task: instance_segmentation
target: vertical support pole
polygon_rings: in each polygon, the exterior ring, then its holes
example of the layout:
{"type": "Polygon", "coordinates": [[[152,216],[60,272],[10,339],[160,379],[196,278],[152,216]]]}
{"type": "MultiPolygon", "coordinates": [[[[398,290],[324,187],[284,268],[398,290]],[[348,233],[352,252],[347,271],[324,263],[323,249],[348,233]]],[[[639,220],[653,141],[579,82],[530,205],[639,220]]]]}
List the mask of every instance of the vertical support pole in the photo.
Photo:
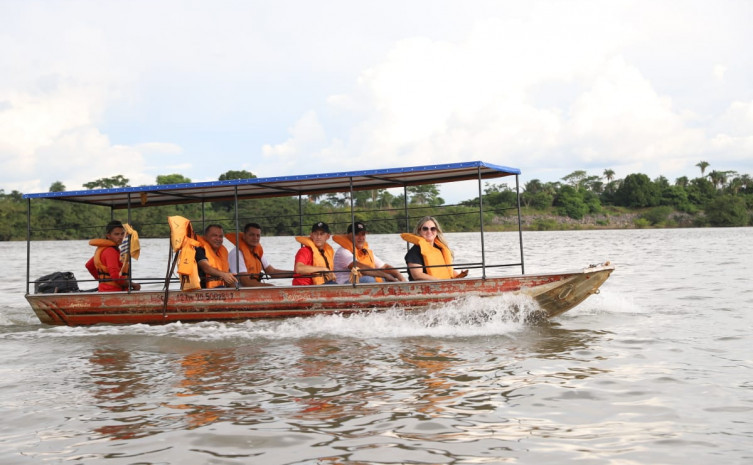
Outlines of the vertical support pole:
{"type": "Polygon", "coordinates": [[[405,225],[405,232],[410,232],[410,220],[408,212],[408,202],[407,185],[403,185],[404,193],[404,203],[405,225]]]}
{"type": "Polygon", "coordinates": [[[202,200],[201,207],[201,234],[203,235],[206,227],[205,222],[205,202],[206,201],[202,200]]]}
{"type": "Polygon", "coordinates": [[[235,252],[236,270],[240,271],[239,262],[239,248],[240,240],[239,217],[238,194],[238,187],[236,184],[234,187],[234,193],[235,227],[235,231],[236,241],[235,252]]]}
{"type": "Polygon", "coordinates": [[[481,245],[482,278],[482,279],[486,279],[485,251],[484,232],[483,206],[482,185],[481,168],[479,165],[478,170],[478,182],[479,204],[480,233],[481,245]]]}
{"type": "Polygon", "coordinates": [[[27,241],[26,260],[26,295],[30,294],[29,293],[30,277],[30,251],[31,229],[31,200],[29,197],[27,200],[27,228],[26,237],[27,241]]]}
{"type": "Polygon", "coordinates": [[[520,250],[521,268],[521,274],[525,274],[525,269],[523,249],[522,226],[521,214],[520,199],[519,179],[519,175],[515,174],[516,184],[517,211],[518,215],[519,237],[520,250]]]}
{"type": "MultiPolygon", "coordinates": [[[[133,271],[132,267],[131,250],[131,238],[129,237],[127,254],[128,260],[128,266],[127,285],[128,287],[127,292],[129,293],[133,292],[131,288],[133,271]]],[[[131,193],[129,192],[127,196],[127,223],[131,226],[131,193]]]]}
{"type": "MultiPolygon", "coordinates": [[[[352,266],[355,267],[357,262],[356,257],[356,243],[355,238],[356,232],[354,222],[355,224],[354,207],[354,199],[353,178],[351,177],[349,178],[350,190],[350,202],[351,224],[352,232],[351,230],[352,249],[353,259],[352,266]]],[[[354,288],[357,284],[354,278],[352,284],[354,288]]]]}
{"type": "MultiPolygon", "coordinates": [[[[404,195],[404,203],[405,225],[405,232],[411,233],[410,224],[410,220],[408,210],[408,200],[407,185],[403,185],[404,195]]],[[[406,242],[406,253],[410,248],[410,243],[406,242]]]]}
{"type": "Polygon", "coordinates": [[[299,235],[303,237],[303,211],[302,196],[299,192],[298,198],[299,202],[299,235]]]}

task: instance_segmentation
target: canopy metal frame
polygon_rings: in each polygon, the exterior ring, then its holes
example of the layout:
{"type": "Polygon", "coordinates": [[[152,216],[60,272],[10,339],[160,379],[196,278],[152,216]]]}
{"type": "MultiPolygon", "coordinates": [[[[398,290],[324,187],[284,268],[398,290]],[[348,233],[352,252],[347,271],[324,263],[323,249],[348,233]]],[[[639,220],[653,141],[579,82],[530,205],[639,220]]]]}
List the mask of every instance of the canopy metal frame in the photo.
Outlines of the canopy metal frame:
{"type": "Polygon", "coordinates": [[[202,223],[204,219],[204,206],[206,202],[234,201],[235,210],[236,240],[240,240],[238,200],[298,196],[300,232],[303,235],[303,217],[302,204],[303,196],[331,193],[350,193],[351,224],[355,223],[353,192],[378,189],[403,188],[404,198],[405,230],[410,231],[410,221],[408,205],[408,187],[412,186],[474,180],[478,181],[482,279],[486,279],[486,257],[483,216],[484,212],[482,186],[484,180],[515,176],[520,254],[520,262],[501,266],[521,266],[521,274],[525,273],[520,202],[519,169],[492,164],[480,161],[370,170],[220,181],[77,191],[26,194],[22,197],[27,199],[27,240],[26,293],[29,294],[30,284],[31,225],[31,199],[49,199],[109,207],[111,219],[115,210],[126,209],[129,223],[132,210],[136,208],[193,203],[202,203],[202,223]],[[133,202],[132,197],[137,197],[139,201],[133,202]]]}

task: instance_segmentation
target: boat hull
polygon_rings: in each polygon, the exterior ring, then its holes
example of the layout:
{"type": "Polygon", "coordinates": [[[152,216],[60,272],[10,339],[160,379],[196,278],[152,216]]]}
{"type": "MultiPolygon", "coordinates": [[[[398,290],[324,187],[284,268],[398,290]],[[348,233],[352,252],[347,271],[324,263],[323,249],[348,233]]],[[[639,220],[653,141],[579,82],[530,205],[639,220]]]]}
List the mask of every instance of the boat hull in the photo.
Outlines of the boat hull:
{"type": "Polygon", "coordinates": [[[77,326],[100,324],[162,324],[175,322],[228,321],[261,318],[275,318],[339,313],[344,314],[393,308],[422,309],[470,296],[489,297],[510,293],[528,294],[540,305],[542,317],[553,317],[570,309],[598,290],[614,269],[611,265],[601,265],[570,273],[497,277],[484,279],[468,278],[455,280],[347,285],[301,286],[283,286],[231,289],[215,289],[190,292],[171,291],[167,294],[163,291],[153,291],[102,293],[98,292],[26,295],[27,300],[43,324],[77,326]]]}

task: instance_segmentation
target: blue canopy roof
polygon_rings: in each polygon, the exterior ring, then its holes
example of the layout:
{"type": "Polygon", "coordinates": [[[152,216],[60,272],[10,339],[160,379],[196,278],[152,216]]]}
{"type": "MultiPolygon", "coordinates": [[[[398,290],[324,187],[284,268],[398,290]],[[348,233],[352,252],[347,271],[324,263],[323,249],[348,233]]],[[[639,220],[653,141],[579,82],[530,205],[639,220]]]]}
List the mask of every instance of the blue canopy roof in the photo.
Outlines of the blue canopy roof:
{"type": "Polygon", "coordinates": [[[474,179],[487,179],[521,174],[519,169],[495,165],[479,161],[457,163],[331,173],[191,183],[77,191],[26,194],[22,197],[29,199],[46,198],[117,208],[134,208],[185,203],[223,201],[241,199],[307,195],[349,191],[352,183],[353,190],[366,190],[391,188],[416,185],[442,183],[474,179]]]}

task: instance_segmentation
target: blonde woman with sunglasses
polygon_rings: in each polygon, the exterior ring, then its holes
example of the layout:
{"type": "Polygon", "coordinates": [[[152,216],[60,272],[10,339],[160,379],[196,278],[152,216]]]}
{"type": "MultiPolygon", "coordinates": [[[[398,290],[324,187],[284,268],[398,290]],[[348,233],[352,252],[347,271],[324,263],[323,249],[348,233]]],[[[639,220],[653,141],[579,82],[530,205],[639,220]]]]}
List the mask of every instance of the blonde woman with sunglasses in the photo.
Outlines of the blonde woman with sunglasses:
{"type": "Polygon", "coordinates": [[[453,254],[444,238],[440,224],[434,217],[426,216],[419,220],[413,234],[403,233],[401,237],[414,245],[405,256],[410,281],[425,280],[437,280],[459,278],[467,276],[467,270],[459,273],[452,268],[453,254]]]}

